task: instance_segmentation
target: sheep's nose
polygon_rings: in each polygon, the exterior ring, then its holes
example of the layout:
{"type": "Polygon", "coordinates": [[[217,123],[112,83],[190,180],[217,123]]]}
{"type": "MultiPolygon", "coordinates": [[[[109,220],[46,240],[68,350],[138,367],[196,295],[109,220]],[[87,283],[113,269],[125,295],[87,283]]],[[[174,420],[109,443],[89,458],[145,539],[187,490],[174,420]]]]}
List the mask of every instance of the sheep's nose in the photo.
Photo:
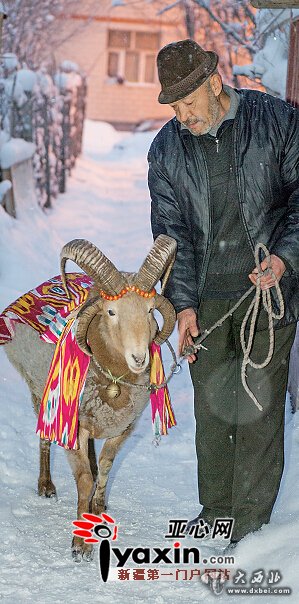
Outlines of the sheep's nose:
{"type": "Polygon", "coordinates": [[[132,358],[133,358],[136,364],[136,365],[141,366],[144,364],[146,356],[146,354],[145,354],[142,356],[136,356],[133,354],[132,353],[132,358]]]}

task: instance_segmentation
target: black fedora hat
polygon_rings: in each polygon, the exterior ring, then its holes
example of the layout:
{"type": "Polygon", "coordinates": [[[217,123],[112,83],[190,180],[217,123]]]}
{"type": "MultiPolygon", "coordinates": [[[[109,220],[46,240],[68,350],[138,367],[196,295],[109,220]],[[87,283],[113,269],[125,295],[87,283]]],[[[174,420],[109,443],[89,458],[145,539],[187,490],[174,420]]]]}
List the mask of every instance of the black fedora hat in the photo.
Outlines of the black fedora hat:
{"type": "Polygon", "coordinates": [[[204,83],[217,67],[219,57],[216,53],[202,49],[196,42],[190,39],[180,41],[171,43],[163,47],[158,53],[157,60],[158,74],[162,89],[158,98],[159,103],[164,104],[168,104],[181,99],[187,96],[204,83]]]}

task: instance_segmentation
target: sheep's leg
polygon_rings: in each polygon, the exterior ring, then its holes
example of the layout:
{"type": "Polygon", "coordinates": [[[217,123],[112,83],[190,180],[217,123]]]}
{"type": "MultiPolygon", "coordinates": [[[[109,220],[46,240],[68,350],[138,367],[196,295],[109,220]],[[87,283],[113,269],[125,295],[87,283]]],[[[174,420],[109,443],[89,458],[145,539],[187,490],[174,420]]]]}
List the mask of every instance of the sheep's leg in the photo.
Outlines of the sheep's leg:
{"type": "MultiPolygon", "coordinates": [[[[88,443],[89,433],[87,430],[80,428],[78,437],[80,449],[76,450],[66,450],[67,456],[75,478],[78,496],[77,518],[82,519],[81,514],[89,512],[89,502],[92,494],[94,483],[88,457],[88,443]]],[[[76,562],[80,562],[82,557],[89,562],[92,558],[92,545],[84,542],[83,538],[75,536],[72,543],[72,554],[73,558],[76,562]]]]}
{"type": "MultiPolygon", "coordinates": [[[[55,486],[52,481],[51,477],[50,468],[50,452],[51,442],[43,439],[40,439],[39,447],[40,451],[40,469],[38,483],[38,495],[50,498],[56,496],[56,490],[55,486]]],[[[36,395],[31,392],[31,397],[34,410],[37,416],[39,412],[40,403],[40,399],[36,395]]]]}
{"type": "Polygon", "coordinates": [[[88,444],[88,454],[90,466],[94,482],[97,480],[98,470],[96,456],[95,450],[94,439],[89,439],[88,444]]]}
{"type": "Polygon", "coordinates": [[[99,458],[99,472],[94,495],[92,499],[92,513],[99,515],[105,510],[105,499],[106,487],[109,475],[109,473],[116,455],[120,447],[130,434],[132,431],[134,426],[134,422],[121,434],[119,436],[107,439],[106,440],[102,448],[99,458]]]}
{"type": "Polygon", "coordinates": [[[55,486],[52,481],[50,471],[50,449],[51,443],[46,440],[40,439],[40,472],[38,482],[38,493],[40,496],[51,497],[56,496],[56,490],[55,486]]]}

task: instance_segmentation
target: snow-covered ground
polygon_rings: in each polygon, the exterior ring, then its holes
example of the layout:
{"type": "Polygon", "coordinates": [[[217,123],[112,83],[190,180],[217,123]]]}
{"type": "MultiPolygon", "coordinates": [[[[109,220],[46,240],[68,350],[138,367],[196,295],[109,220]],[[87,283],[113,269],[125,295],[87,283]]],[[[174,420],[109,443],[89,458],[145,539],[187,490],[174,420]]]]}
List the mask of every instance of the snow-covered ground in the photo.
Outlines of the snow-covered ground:
{"type": "MultiPolygon", "coordinates": [[[[52,446],[53,479],[58,491],[58,500],[39,498],[37,494],[38,456],[38,439],[35,433],[35,420],[26,386],[7,360],[0,346],[0,457],[1,477],[0,516],[2,543],[0,582],[0,597],[9,603],[37,602],[41,604],[83,602],[87,604],[97,602],[110,604],[151,602],[157,604],[177,602],[214,602],[215,598],[199,580],[162,582],[148,580],[101,583],[96,562],[74,564],[70,557],[71,521],[75,519],[76,499],[75,485],[62,448],[52,446]]],[[[137,270],[151,244],[149,221],[149,198],[146,181],[146,155],[153,133],[128,134],[115,132],[109,125],[86,122],[84,154],[70,180],[68,192],[58,199],[53,210],[47,216],[29,202],[27,209],[20,212],[18,220],[13,220],[0,208],[0,310],[23,293],[59,271],[59,252],[62,245],[73,238],[86,238],[93,242],[121,269],[137,270]]],[[[172,379],[170,386],[177,424],[157,448],[153,446],[150,409],[146,409],[134,433],[122,449],[112,469],[109,486],[109,512],[119,525],[119,547],[167,547],[164,537],[168,530],[168,518],[193,518],[198,512],[192,393],[187,365],[181,373],[172,379]]],[[[287,602],[298,602],[299,584],[298,557],[299,500],[298,495],[299,461],[299,429],[298,414],[292,416],[287,405],[286,422],[286,463],[281,489],[270,524],[257,533],[247,536],[235,549],[236,567],[247,572],[248,579],[252,571],[263,568],[267,572],[279,569],[283,577],[280,585],[292,587],[293,594],[287,597],[287,602]]],[[[219,602],[236,602],[239,598],[223,594],[217,598],[219,602]]],[[[275,596],[274,602],[285,602],[284,596],[275,596]]],[[[272,600],[269,594],[260,600],[268,603],[272,600]]],[[[250,602],[257,602],[260,596],[250,596],[250,602]]],[[[166,370],[169,357],[165,353],[166,370]]],[[[171,340],[176,344],[176,334],[171,340]]]]}

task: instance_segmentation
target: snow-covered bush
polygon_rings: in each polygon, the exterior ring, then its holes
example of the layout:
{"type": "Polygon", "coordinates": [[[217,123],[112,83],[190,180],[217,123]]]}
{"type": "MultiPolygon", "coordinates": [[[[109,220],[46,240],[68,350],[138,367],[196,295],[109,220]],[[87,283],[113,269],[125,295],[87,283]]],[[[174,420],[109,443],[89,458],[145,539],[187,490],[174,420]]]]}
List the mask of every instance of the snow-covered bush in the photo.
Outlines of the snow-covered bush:
{"type": "Polygon", "coordinates": [[[256,24],[255,39],[257,50],[253,57],[252,63],[245,65],[235,65],[233,71],[234,75],[245,75],[253,80],[259,80],[268,92],[284,99],[286,94],[286,86],[288,62],[289,35],[291,18],[299,16],[299,9],[292,10],[263,9],[256,12],[256,24]]]}
{"type": "MultiPolygon", "coordinates": [[[[62,44],[65,37],[65,29],[62,25],[64,19],[77,8],[81,6],[80,0],[5,0],[4,4],[8,17],[5,21],[5,25],[3,28],[2,53],[15,53],[18,57],[21,63],[24,62],[32,69],[38,69],[43,61],[49,66],[53,66],[53,54],[52,50],[62,44]]],[[[72,25],[75,33],[78,26],[76,22],[72,25]]]]}
{"type": "Polygon", "coordinates": [[[3,57],[0,75],[0,141],[1,132],[14,139],[23,139],[28,142],[34,142],[36,150],[33,159],[34,173],[39,203],[43,207],[50,207],[52,199],[56,197],[59,191],[65,191],[67,177],[75,163],[76,158],[81,150],[81,142],[85,109],[86,85],[84,76],[80,73],[79,66],[69,61],[64,61],[53,79],[44,67],[35,72],[25,66],[20,67],[19,61],[15,55],[9,53],[3,57]]]}

